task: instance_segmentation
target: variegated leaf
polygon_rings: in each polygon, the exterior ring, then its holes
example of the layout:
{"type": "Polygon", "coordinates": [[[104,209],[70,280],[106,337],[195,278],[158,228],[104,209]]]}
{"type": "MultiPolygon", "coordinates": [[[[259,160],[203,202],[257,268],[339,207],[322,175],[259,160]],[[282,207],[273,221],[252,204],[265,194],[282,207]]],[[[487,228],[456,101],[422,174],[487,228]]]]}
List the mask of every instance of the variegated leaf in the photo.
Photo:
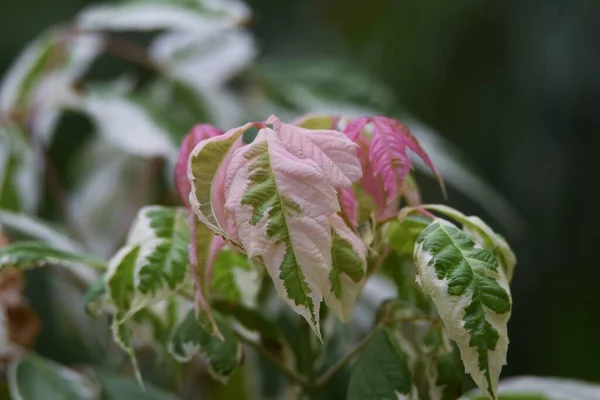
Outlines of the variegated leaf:
{"type": "Polygon", "coordinates": [[[326,296],[325,301],[327,305],[343,323],[351,319],[355,304],[363,285],[366,275],[366,247],[359,237],[348,227],[341,217],[335,215],[330,218],[332,241],[331,255],[332,265],[329,277],[331,285],[331,292],[326,296]]]}
{"type": "Polygon", "coordinates": [[[203,140],[194,148],[189,157],[188,166],[188,178],[192,188],[189,199],[192,210],[203,223],[213,232],[230,240],[235,240],[228,231],[228,226],[225,216],[225,194],[228,186],[225,177],[228,167],[231,154],[242,145],[242,134],[254,124],[248,124],[242,127],[235,128],[222,135],[203,140]]]}
{"type": "Polygon", "coordinates": [[[505,363],[508,344],[507,325],[511,309],[511,299],[507,281],[494,253],[477,246],[472,237],[449,222],[437,218],[419,235],[414,255],[418,270],[417,280],[424,292],[432,297],[450,339],[455,341],[459,348],[465,369],[471,375],[478,386],[492,398],[496,399],[496,390],[501,369],[505,363]]]}
{"type": "Polygon", "coordinates": [[[64,250],[58,249],[43,242],[33,241],[19,241],[6,246],[0,247],[0,272],[8,268],[14,268],[22,270],[27,270],[40,267],[53,265],[70,267],[75,268],[89,268],[102,270],[106,268],[106,261],[94,254],[86,253],[75,253],[64,250]]]}
{"type": "Polygon", "coordinates": [[[427,377],[429,388],[429,398],[433,400],[453,400],[458,398],[462,393],[462,373],[455,360],[453,349],[442,326],[438,326],[428,330],[423,340],[424,344],[425,362],[425,372],[427,377]]]}
{"type": "Polygon", "coordinates": [[[331,266],[331,235],[328,217],[340,210],[335,189],[330,186],[316,163],[310,160],[302,160],[291,154],[279,140],[275,131],[265,127],[251,144],[235,152],[227,175],[230,191],[227,200],[227,208],[235,217],[242,246],[250,257],[261,257],[278,293],[295,311],[306,319],[320,338],[318,312],[323,295],[327,289],[328,277],[331,266]]]}
{"type": "Polygon", "coordinates": [[[309,159],[315,162],[320,169],[330,185],[336,188],[351,188],[353,183],[361,178],[362,170],[356,152],[357,146],[342,133],[334,130],[313,129],[307,129],[283,123],[276,116],[270,116],[266,123],[273,125],[273,130],[277,133],[278,137],[288,151],[300,159],[309,159]]]}
{"type": "Polygon", "coordinates": [[[220,315],[216,314],[215,318],[219,327],[219,331],[224,335],[222,339],[217,338],[205,330],[195,317],[193,310],[190,310],[175,329],[170,339],[168,347],[170,353],[178,362],[187,362],[197,355],[203,355],[208,361],[210,366],[209,371],[214,378],[224,383],[240,364],[242,357],[243,348],[241,344],[238,340],[233,329],[220,315]]]}
{"type": "Polygon", "coordinates": [[[424,208],[441,213],[463,224],[463,229],[471,235],[479,245],[495,252],[504,270],[506,276],[509,282],[512,278],[517,261],[516,257],[505,239],[495,232],[484,222],[478,216],[467,216],[459,211],[444,205],[425,205],[424,208]]]}

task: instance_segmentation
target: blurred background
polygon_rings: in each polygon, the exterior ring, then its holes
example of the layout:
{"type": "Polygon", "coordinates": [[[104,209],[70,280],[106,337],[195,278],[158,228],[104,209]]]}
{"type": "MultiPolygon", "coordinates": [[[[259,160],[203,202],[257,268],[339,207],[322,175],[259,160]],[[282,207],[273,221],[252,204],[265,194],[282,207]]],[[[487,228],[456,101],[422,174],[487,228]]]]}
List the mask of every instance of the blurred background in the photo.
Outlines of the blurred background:
{"type": "MultiPolygon", "coordinates": [[[[600,198],[597,175],[600,146],[600,4],[597,0],[461,1],[368,0],[255,0],[248,2],[255,14],[248,26],[256,36],[261,62],[288,61],[310,66],[313,60],[341,61],[369,73],[391,91],[402,108],[463,150],[473,169],[509,201],[521,219],[512,221],[494,221],[484,210],[458,192],[450,191],[448,203],[466,212],[481,215],[508,238],[520,259],[512,285],[514,306],[509,328],[511,344],[504,376],[529,374],[574,377],[600,382],[600,307],[598,247],[600,216],[596,211],[600,198]]],[[[49,25],[68,20],[89,2],[81,0],[3,0],[0,4],[0,76],[5,72],[22,47],[49,25]]],[[[62,161],[80,141],[77,121],[61,133],[51,148],[59,169],[67,166],[62,161]]],[[[425,201],[442,201],[437,189],[425,190],[425,201]]],[[[52,348],[52,337],[44,336],[37,345],[52,348]]],[[[35,281],[28,288],[35,291],[35,281]]]]}

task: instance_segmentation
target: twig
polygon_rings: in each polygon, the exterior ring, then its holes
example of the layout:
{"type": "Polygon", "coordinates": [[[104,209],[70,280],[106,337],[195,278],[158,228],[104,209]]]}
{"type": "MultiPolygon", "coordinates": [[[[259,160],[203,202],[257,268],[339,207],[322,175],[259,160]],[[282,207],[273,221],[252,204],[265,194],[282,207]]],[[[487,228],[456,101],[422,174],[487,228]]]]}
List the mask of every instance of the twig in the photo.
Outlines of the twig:
{"type": "Polygon", "coordinates": [[[258,353],[269,361],[275,366],[279,369],[290,379],[294,381],[304,387],[308,387],[311,386],[305,377],[297,372],[291,369],[286,365],[279,359],[259,344],[240,333],[236,331],[236,335],[241,341],[250,346],[254,348],[258,353]]]}
{"type": "Polygon", "coordinates": [[[340,372],[343,367],[368,344],[371,338],[372,334],[370,333],[360,341],[358,343],[355,348],[338,361],[320,376],[317,380],[312,386],[314,388],[319,388],[323,386],[333,378],[336,374],[340,372]]]}

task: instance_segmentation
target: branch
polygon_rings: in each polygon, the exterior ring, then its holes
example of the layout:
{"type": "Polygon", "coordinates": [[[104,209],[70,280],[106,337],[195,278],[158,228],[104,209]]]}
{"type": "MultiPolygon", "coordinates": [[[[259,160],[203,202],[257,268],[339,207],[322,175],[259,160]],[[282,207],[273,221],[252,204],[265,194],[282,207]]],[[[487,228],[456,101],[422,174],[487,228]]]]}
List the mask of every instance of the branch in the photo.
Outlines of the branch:
{"type": "Polygon", "coordinates": [[[307,381],[306,377],[291,369],[286,365],[282,361],[260,345],[260,344],[248,338],[239,332],[236,331],[236,336],[244,343],[252,347],[262,356],[271,362],[275,366],[281,370],[288,378],[304,387],[309,387],[310,383],[307,381]]]}

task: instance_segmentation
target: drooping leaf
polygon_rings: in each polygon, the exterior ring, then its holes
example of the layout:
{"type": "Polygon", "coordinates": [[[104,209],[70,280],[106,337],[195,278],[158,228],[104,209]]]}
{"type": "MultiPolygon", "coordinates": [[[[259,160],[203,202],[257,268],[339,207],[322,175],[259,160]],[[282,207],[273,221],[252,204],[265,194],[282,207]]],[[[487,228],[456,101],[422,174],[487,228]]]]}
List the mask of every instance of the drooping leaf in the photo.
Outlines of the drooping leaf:
{"type": "Polygon", "coordinates": [[[407,357],[399,345],[393,331],[388,328],[378,327],[372,334],[370,341],[360,353],[358,359],[352,368],[352,372],[348,392],[348,400],[376,400],[385,399],[394,400],[403,395],[409,395],[412,390],[412,379],[407,357]]]}
{"type": "Polygon", "coordinates": [[[215,318],[219,326],[219,330],[223,336],[222,340],[205,331],[195,316],[193,310],[190,310],[185,317],[175,329],[169,343],[169,351],[174,358],[180,362],[188,362],[196,355],[202,355],[207,358],[210,364],[209,370],[212,376],[224,383],[235,370],[241,362],[243,349],[236,336],[231,326],[219,315],[215,313],[215,318]]]}
{"type": "Polygon", "coordinates": [[[241,139],[244,132],[254,124],[248,124],[242,127],[233,129],[221,135],[203,141],[195,147],[189,157],[188,174],[192,188],[190,195],[190,203],[193,211],[197,216],[211,231],[228,239],[233,240],[228,233],[224,206],[226,189],[224,176],[227,170],[231,152],[242,145],[241,139]]]}
{"type": "Polygon", "coordinates": [[[107,291],[106,282],[104,276],[100,276],[95,280],[89,288],[85,296],[85,303],[84,307],[86,312],[90,315],[95,317],[99,316],[102,312],[106,310],[108,302],[108,295],[107,291]]]}
{"type": "Polygon", "coordinates": [[[38,204],[42,171],[39,157],[37,157],[34,150],[27,141],[24,133],[16,125],[5,123],[0,123],[0,208],[8,210],[35,213],[38,204]]]}
{"type": "Polygon", "coordinates": [[[250,331],[259,333],[264,341],[271,344],[285,341],[284,334],[280,326],[263,315],[259,310],[245,306],[242,304],[232,301],[220,299],[216,299],[214,303],[214,308],[222,314],[232,317],[246,329],[250,331]]]}
{"type": "Polygon", "coordinates": [[[6,246],[0,247],[0,271],[9,268],[15,268],[21,270],[26,270],[50,265],[67,266],[78,268],[106,269],[106,261],[94,254],[84,253],[74,253],[55,248],[43,242],[33,241],[20,241],[6,246]]]}
{"type": "Polygon", "coordinates": [[[365,245],[361,240],[346,224],[341,217],[335,215],[330,218],[332,241],[331,255],[332,265],[329,275],[331,286],[331,292],[326,296],[325,301],[327,305],[343,323],[351,319],[355,304],[363,285],[366,275],[366,255],[367,251],[365,245]]]}
{"type": "Polygon", "coordinates": [[[249,17],[249,10],[243,3],[236,1],[176,1],[158,0],[156,1],[129,1],[121,3],[96,5],[89,7],[81,12],[77,18],[77,24],[80,29],[125,31],[170,29],[175,30],[214,30],[229,27],[249,17]]]}
{"type": "Polygon", "coordinates": [[[452,224],[436,218],[419,236],[415,250],[415,260],[418,270],[417,281],[425,293],[431,296],[441,318],[450,339],[455,341],[459,348],[465,369],[473,378],[477,385],[492,398],[496,398],[496,388],[501,369],[505,363],[508,344],[507,323],[510,317],[511,301],[508,283],[494,253],[478,247],[472,237],[452,224]]]}
{"type": "Polygon", "coordinates": [[[242,246],[249,257],[261,257],[280,297],[308,321],[316,333],[320,336],[317,317],[320,304],[328,285],[328,273],[331,268],[331,235],[328,216],[340,211],[335,189],[328,184],[324,175],[313,161],[300,159],[288,152],[273,130],[266,128],[261,130],[253,143],[237,151],[232,160],[227,177],[230,189],[227,199],[227,208],[235,217],[242,246]]]}
{"type": "Polygon", "coordinates": [[[253,306],[256,301],[256,297],[260,288],[260,276],[257,270],[252,267],[246,255],[227,248],[220,251],[216,257],[213,268],[211,284],[211,293],[217,297],[240,303],[249,306],[253,306]]]}
{"type": "Polygon", "coordinates": [[[36,400],[40,399],[55,400],[71,399],[94,400],[100,397],[100,389],[94,381],[82,373],[75,371],[49,360],[40,357],[33,354],[30,354],[8,366],[8,383],[12,400],[36,400]]]}
{"type": "Polygon", "coordinates": [[[425,208],[441,213],[463,224],[463,229],[469,233],[475,240],[478,244],[494,252],[498,258],[502,266],[509,283],[512,278],[517,261],[515,255],[508,244],[505,239],[495,232],[484,222],[478,216],[467,216],[460,212],[447,206],[441,205],[426,205],[425,208]]]}

